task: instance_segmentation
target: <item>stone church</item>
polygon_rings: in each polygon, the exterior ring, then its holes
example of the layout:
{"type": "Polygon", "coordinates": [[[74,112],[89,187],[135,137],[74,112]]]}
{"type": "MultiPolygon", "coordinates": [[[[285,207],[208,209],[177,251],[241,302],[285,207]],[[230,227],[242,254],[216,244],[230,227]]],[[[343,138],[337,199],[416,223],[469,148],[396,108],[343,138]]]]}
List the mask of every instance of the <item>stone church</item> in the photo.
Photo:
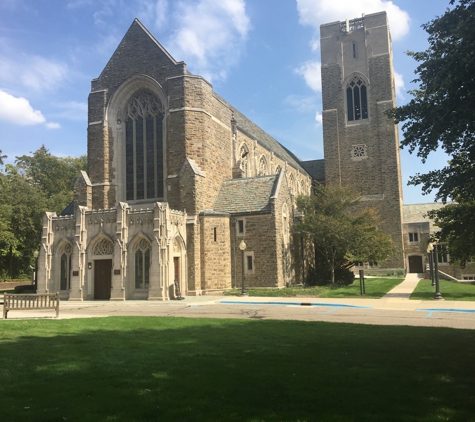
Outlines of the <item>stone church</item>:
{"type": "MultiPolygon", "coordinates": [[[[99,77],[93,80],[88,102],[88,171],[81,173],[76,182],[74,203],[59,216],[53,213],[45,214],[42,242],[38,264],[38,292],[60,292],[62,300],[120,300],[137,299],[166,300],[175,298],[178,289],[183,296],[218,293],[239,285],[244,277],[248,287],[279,287],[302,282],[304,271],[301,240],[290,232],[296,213],[295,196],[311,193],[312,182],[351,183],[361,192],[364,206],[378,207],[396,246],[402,251],[402,190],[397,129],[382,113],[396,104],[390,35],[386,14],[382,12],[349,21],[333,23],[321,26],[323,102],[324,160],[302,161],[213,91],[212,85],[200,76],[191,74],[183,62],[177,62],[136,18],[99,77]]],[[[404,268],[402,252],[389,263],[394,268],[404,268]]]]}

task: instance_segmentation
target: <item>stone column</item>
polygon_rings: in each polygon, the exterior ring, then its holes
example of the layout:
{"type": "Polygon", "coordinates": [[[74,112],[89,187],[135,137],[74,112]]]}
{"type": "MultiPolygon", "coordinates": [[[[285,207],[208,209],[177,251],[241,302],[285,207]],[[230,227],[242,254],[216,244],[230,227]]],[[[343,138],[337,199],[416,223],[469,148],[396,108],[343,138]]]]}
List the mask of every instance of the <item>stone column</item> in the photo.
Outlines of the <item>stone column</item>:
{"type": "Polygon", "coordinates": [[[69,301],[82,301],[84,298],[84,293],[83,289],[86,275],[85,272],[87,267],[86,260],[86,246],[87,244],[86,219],[85,215],[87,208],[82,206],[78,206],[76,216],[75,236],[71,260],[72,260],[72,269],[73,269],[70,282],[70,290],[69,301]]]}

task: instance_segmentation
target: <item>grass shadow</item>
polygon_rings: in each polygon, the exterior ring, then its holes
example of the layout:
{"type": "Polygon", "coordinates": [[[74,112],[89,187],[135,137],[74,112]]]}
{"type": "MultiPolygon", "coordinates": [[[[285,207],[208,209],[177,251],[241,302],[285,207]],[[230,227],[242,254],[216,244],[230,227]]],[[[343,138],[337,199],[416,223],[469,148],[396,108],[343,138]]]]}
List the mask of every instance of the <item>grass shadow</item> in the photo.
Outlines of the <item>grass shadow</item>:
{"type": "Polygon", "coordinates": [[[218,421],[430,421],[438,420],[465,421],[474,420],[475,403],[473,399],[474,381],[473,358],[475,350],[474,331],[437,328],[372,326],[312,322],[257,320],[228,320],[145,317],[110,317],[106,318],[49,321],[6,321],[0,325],[0,406],[4,421],[155,421],[159,420],[218,421]]]}

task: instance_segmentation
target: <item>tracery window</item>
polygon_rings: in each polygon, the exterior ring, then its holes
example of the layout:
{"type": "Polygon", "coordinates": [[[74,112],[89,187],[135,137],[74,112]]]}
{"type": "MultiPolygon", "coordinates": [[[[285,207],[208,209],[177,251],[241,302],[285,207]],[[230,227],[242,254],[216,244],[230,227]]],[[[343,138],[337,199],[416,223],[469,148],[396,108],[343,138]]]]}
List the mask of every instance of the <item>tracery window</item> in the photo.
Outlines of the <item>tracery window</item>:
{"type": "Polygon", "coordinates": [[[125,125],[126,200],[137,200],[163,197],[163,108],[159,100],[152,94],[146,91],[141,91],[127,103],[125,125]]]}
{"type": "Polygon", "coordinates": [[[283,236],[284,244],[287,245],[289,238],[289,220],[288,209],[287,204],[284,204],[282,210],[282,218],[283,232],[283,236]]]}
{"type": "Polygon", "coordinates": [[[352,160],[356,161],[365,159],[368,157],[367,150],[367,146],[364,144],[359,144],[357,145],[353,145],[351,151],[352,156],[352,160]]]}
{"type": "Polygon", "coordinates": [[[279,174],[281,170],[281,166],[279,165],[277,165],[275,169],[275,174],[279,174]]]}
{"type": "Polygon", "coordinates": [[[149,242],[143,239],[139,243],[135,256],[135,288],[140,289],[144,289],[149,287],[150,273],[150,246],[149,242]]]}
{"type": "Polygon", "coordinates": [[[70,243],[67,243],[65,247],[63,248],[63,252],[61,256],[60,275],[60,290],[70,290],[71,268],[71,261],[72,247],[70,243]]]}
{"type": "Polygon", "coordinates": [[[292,193],[292,196],[295,192],[294,191],[294,179],[292,174],[290,173],[288,177],[288,183],[291,195],[292,193]]]}
{"type": "Polygon", "coordinates": [[[347,104],[347,109],[348,121],[355,121],[368,118],[367,93],[367,88],[365,83],[360,77],[356,76],[351,79],[346,88],[347,104]]]}
{"type": "Polygon", "coordinates": [[[113,242],[106,238],[102,238],[94,247],[93,254],[96,255],[112,255],[113,253],[113,242]]]}
{"type": "Polygon", "coordinates": [[[265,157],[263,156],[261,156],[259,162],[259,166],[258,175],[261,176],[266,175],[267,173],[267,161],[265,157]]]}
{"type": "Polygon", "coordinates": [[[243,173],[243,177],[248,177],[250,176],[249,171],[249,151],[246,144],[242,144],[240,149],[239,156],[240,163],[240,167],[243,173]]]}

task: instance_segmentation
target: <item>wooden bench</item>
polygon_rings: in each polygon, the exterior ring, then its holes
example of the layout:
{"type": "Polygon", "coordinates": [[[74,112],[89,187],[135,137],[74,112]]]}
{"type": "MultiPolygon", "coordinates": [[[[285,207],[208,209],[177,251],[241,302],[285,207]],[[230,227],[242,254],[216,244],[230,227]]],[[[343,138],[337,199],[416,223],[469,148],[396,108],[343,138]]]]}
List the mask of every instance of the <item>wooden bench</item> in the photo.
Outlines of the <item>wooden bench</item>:
{"type": "Polygon", "coordinates": [[[7,319],[7,313],[11,310],[45,310],[50,309],[56,311],[56,319],[59,315],[59,305],[60,301],[59,292],[52,294],[10,294],[6,293],[4,294],[3,313],[3,319],[7,319]]]}

